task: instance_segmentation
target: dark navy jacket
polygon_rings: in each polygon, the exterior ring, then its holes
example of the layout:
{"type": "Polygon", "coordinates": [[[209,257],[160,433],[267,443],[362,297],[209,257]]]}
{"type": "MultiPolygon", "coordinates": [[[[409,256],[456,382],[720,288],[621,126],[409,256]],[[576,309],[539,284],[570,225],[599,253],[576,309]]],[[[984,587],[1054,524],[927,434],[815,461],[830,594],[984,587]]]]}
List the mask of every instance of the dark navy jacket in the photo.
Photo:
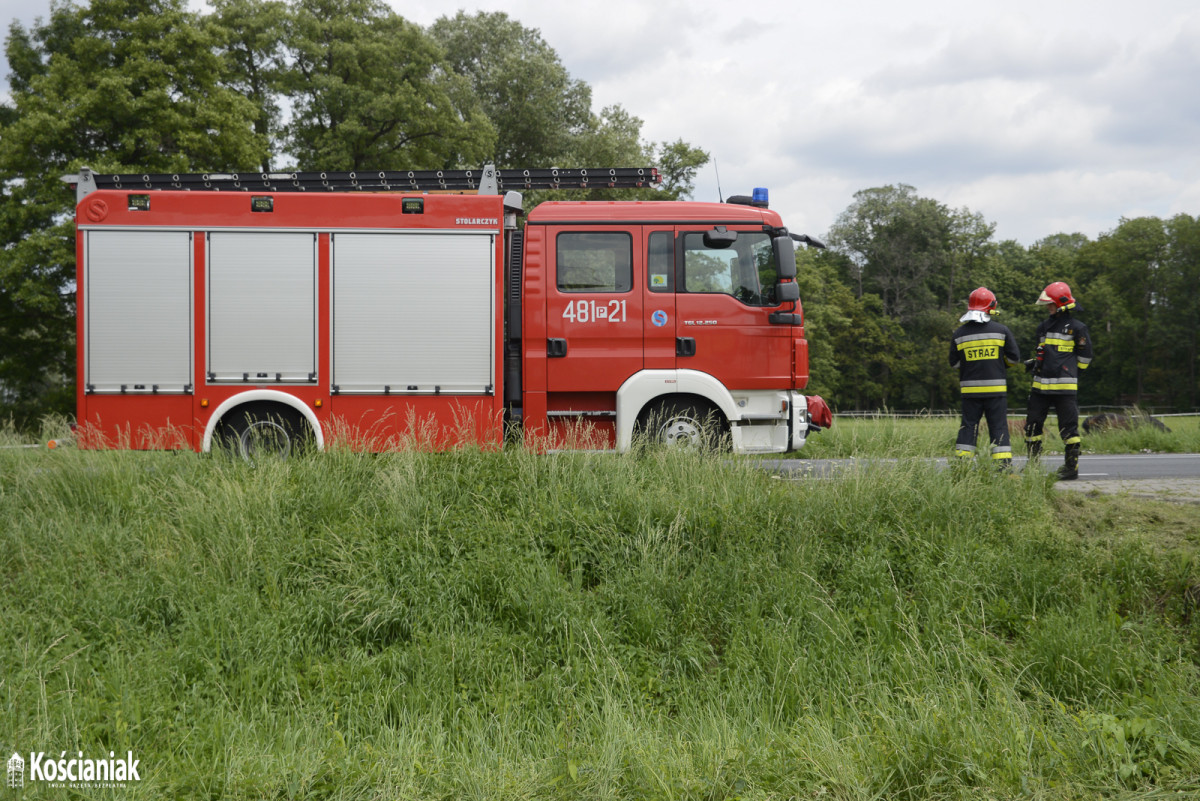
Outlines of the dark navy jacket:
{"type": "Polygon", "coordinates": [[[1087,368],[1093,358],[1093,347],[1087,326],[1081,321],[1071,316],[1069,310],[1058,313],[1039,324],[1036,335],[1038,343],[1043,349],[1043,359],[1034,376],[1032,392],[1045,394],[1073,394],[1077,392],[1079,372],[1087,368]]]}
{"type": "Polygon", "coordinates": [[[949,362],[952,367],[958,367],[960,372],[960,389],[963,395],[981,398],[1004,396],[1007,391],[1006,367],[1020,362],[1019,349],[1011,332],[1007,327],[994,321],[985,322],[966,322],[954,332],[950,345],[949,362]]]}

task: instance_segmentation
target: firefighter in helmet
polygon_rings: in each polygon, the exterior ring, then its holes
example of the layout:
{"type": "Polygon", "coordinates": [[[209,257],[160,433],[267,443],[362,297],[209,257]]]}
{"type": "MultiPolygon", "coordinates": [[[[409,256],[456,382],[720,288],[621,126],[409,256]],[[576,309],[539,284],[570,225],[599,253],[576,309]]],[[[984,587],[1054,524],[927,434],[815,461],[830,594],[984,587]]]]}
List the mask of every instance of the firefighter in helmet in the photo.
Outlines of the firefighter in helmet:
{"type": "Polygon", "coordinates": [[[1037,346],[1036,357],[1025,362],[1027,369],[1034,373],[1025,426],[1026,445],[1030,458],[1039,457],[1043,443],[1043,424],[1051,407],[1056,411],[1060,436],[1065,448],[1065,462],[1056,475],[1063,480],[1077,479],[1081,441],[1078,426],[1078,409],[1077,396],[1079,373],[1088,367],[1093,358],[1093,345],[1086,325],[1071,313],[1077,306],[1069,286],[1063,282],[1054,282],[1045,287],[1036,303],[1051,308],[1051,316],[1040,324],[1036,333],[1037,346]]]}
{"type": "Polygon", "coordinates": [[[955,453],[956,457],[969,458],[974,457],[980,419],[986,416],[991,444],[991,455],[994,463],[1003,468],[1010,468],[1012,456],[1007,419],[1007,389],[1006,368],[1021,361],[1015,337],[1007,327],[990,319],[996,312],[996,296],[985,287],[979,287],[969,295],[968,310],[960,319],[962,325],[953,333],[949,354],[950,366],[959,368],[962,412],[955,453]]]}

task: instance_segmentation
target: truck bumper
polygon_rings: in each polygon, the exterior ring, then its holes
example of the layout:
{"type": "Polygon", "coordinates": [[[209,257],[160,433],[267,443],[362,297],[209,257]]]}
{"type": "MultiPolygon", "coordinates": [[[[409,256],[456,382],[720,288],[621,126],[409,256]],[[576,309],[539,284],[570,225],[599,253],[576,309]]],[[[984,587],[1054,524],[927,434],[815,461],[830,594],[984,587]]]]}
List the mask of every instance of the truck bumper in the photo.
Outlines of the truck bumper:
{"type": "Polygon", "coordinates": [[[804,445],[809,428],[807,397],[797,392],[791,391],[740,393],[733,393],[741,415],[740,419],[731,420],[731,446],[734,453],[779,453],[797,450],[804,445]]]}

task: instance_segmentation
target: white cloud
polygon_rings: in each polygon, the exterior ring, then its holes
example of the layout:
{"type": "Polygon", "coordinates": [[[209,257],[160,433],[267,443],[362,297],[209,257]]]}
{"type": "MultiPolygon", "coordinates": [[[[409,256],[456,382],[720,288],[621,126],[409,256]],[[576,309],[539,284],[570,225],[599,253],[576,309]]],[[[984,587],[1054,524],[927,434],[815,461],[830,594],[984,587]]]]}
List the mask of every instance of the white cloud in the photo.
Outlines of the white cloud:
{"type": "MultiPolygon", "coordinates": [[[[1116,227],[1122,218],[1145,216],[1173,216],[1172,200],[1190,192],[1194,200],[1200,200],[1200,195],[1185,182],[1168,174],[1137,170],[1118,170],[1106,172],[1064,170],[1023,175],[997,175],[964,184],[927,187],[951,207],[968,206],[974,209],[995,208],[992,218],[1006,220],[1008,230],[997,230],[998,238],[1019,238],[1027,244],[1050,234],[1081,232],[1093,237],[1116,227]]],[[[1191,214],[1197,214],[1197,207],[1192,206],[1191,214]]]]}
{"type": "Polygon", "coordinates": [[[1048,83],[1074,76],[1088,75],[1105,68],[1112,59],[1117,43],[1115,39],[1095,39],[1088,31],[1048,34],[1009,18],[987,27],[973,28],[951,37],[929,58],[881,71],[872,76],[872,82],[885,92],[926,85],[964,84],[985,81],[1048,83]]]}

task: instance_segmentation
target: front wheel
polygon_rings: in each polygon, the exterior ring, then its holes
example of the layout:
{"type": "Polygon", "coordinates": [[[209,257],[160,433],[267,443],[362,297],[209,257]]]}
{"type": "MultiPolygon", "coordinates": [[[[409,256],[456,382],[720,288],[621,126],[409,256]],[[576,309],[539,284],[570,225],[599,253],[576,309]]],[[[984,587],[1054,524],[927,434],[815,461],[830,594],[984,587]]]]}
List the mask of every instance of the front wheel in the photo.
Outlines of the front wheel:
{"type": "Polygon", "coordinates": [[[714,450],[723,442],[726,428],[724,419],[716,408],[700,399],[688,400],[664,399],[652,405],[643,416],[640,427],[650,441],[672,449],[691,451],[703,451],[714,450]]]}

